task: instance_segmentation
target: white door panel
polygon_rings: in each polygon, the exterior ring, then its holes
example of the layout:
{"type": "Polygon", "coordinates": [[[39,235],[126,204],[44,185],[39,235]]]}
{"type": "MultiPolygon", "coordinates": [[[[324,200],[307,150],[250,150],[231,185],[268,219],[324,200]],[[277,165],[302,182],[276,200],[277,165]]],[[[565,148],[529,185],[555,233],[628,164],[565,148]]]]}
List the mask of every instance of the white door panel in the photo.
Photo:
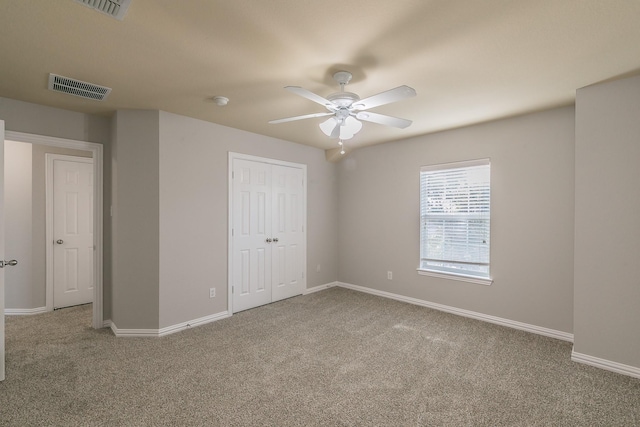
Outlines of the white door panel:
{"type": "Polygon", "coordinates": [[[271,201],[270,194],[271,178],[269,165],[237,159],[234,164],[233,201],[233,270],[232,274],[234,295],[233,302],[233,312],[244,310],[271,302],[271,268],[270,247],[267,241],[271,232],[271,201]]]}
{"type": "Polygon", "coordinates": [[[79,161],[71,161],[55,159],[53,163],[53,234],[55,242],[50,243],[54,245],[53,252],[53,268],[54,308],[58,308],[88,303],[93,301],[93,214],[92,210],[93,202],[93,167],[91,159],[79,161]]]}
{"type": "Polygon", "coordinates": [[[274,217],[274,239],[277,239],[273,253],[274,276],[273,301],[276,301],[294,296],[302,293],[303,289],[301,285],[303,270],[300,265],[304,260],[299,253],[302,248],[303,234],[301,224],[301,218],[303,214],[303,206],[301,202],[304,195],[303,170],[296,168],[274,165],[272,169],[273,179],[274,217]]]}

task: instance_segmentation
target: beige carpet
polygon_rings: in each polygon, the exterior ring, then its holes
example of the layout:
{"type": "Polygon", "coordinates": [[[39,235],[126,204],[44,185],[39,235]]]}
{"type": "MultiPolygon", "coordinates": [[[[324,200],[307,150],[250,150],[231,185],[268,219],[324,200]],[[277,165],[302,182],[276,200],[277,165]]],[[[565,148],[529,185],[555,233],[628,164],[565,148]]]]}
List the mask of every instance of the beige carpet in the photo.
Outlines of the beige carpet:
{"type": "Polygon", "coordinates": [[[570,362],[572,344],[340,288],[334,288],[236,314],[231,318],[161,338],[115,338],[109,330],[92,331],[90,305],[29,317],[6,317],[7,380],[0,384],[0,425],[5,426],[632,426],[640,426],[640,380],[570,362]]]}

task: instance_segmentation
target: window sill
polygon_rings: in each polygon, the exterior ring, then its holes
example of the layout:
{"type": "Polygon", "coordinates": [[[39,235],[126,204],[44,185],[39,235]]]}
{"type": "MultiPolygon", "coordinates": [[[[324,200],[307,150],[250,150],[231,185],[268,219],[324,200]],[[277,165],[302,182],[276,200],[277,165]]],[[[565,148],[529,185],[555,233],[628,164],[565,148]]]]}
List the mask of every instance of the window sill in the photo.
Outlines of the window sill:
{"type": "Polygon", "coordinates": [[[492,284],[493,280],[489,278],[488,279],[458,274],[448,273],[437,271],[429,270],[418,268],[417,270],[419,275],[423,275],[446,279],[466,282],[478,284],[488,286],[492,284]]]}

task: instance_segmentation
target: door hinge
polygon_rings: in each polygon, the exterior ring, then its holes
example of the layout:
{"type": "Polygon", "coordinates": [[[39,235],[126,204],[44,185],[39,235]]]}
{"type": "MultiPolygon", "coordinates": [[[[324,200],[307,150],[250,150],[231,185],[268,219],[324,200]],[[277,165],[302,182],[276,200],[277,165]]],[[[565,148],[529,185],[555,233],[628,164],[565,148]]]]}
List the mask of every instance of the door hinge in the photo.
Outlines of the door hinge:
{"type": "Polygon", "coordinates": [[[235,173],[236,172],[232,171],[232,179],[235,179],[235,173]]]}
{"type": "Polygon", "coordinates": [[[232,294],[234,294],[234,288],[232,285],[232,294]]]}
{"type": "Polygon", "coordinates": [[[233,238],[234,235],[234,230],[232,227],[231,232],[233,238]]]}

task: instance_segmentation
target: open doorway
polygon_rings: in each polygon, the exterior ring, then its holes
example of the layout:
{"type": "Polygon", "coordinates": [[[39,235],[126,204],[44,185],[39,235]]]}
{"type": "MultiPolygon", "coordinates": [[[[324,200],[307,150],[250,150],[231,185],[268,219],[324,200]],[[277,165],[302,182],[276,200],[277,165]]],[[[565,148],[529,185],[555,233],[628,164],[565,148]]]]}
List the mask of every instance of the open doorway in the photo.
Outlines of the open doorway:
{"type": "MultiPolygon", "coordinates": [[[[91,194],[89,204],[91,234],[85,253],[85,273],[90,275],[92,288],[87,302],[92,302],[92,327],[103,328],[102,283],[102,237],[102,145],[98,144],[6,131],[5,138],[5,189],[14,188],[10,191],[17,202],[5,220],[7,232],[6,247],[24,268],[14,269],[6,278],[5,314],[32,314],[54,310],[53,266],[52,257],[55,242],[52,217],[47,214],[47,155],[61,159],[65,156],[71,156],[67,160],[76,160],[80,163],[89,161],[91,194]],[[24,182],[11,178],[11,173],[23,176],[24,182]],[[14,159],[13,154],[18,152],[18,157],[14,159]]],[[[68,262],[73,261],[73,257],[69,257],[68,262]]]]}

